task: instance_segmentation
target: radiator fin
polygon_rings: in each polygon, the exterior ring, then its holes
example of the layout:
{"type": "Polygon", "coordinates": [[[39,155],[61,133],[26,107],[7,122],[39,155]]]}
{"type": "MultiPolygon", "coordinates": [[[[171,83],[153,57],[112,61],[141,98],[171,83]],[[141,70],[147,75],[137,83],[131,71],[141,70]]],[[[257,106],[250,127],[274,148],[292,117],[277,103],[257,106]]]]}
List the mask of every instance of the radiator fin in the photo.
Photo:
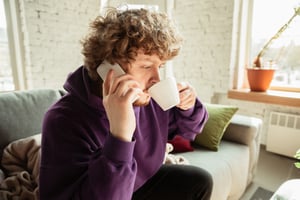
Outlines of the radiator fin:
{"type": "Polygon", "coordinates": [[[268,126],[267,138],[267,142],[266,147],[268,151],[276,153],[290,157],[293,157],[298,149],[300,148],[300,115],[284,113],[276,112],[271,112],[270,114],[270,118],[268,126]]]}
{"type": "Polygon", "coordinates": [[[297,118],[296,129],[300,130],[300,117],[297,118]]]}

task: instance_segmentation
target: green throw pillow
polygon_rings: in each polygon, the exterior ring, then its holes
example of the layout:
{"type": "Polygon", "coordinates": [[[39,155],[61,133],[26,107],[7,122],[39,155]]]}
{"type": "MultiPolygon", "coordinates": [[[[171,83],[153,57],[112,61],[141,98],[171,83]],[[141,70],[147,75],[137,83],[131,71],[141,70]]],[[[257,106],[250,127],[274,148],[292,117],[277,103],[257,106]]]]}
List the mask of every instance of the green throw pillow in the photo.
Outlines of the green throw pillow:
{"type": "Polygon", "coordinates": [[[209,116],[208,120],[200,134],[195,137],[194,143],[195,143],[202,146],[214,151],[218,151],[219,145],[223,135],[226,129],[229,124],[231,119],[238,109],[238,107],[230,106],[227,105],[211,104],[206,103],[204,104],[207,109],[209,116]]]}

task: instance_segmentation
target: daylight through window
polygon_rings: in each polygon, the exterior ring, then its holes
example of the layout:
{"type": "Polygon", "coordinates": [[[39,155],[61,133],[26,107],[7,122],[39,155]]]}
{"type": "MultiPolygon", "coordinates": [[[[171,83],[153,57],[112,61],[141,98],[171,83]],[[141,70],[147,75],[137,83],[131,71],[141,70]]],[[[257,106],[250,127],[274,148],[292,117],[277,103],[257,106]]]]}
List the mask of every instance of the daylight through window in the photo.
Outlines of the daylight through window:
{"type": "Polygon", "coordinates": [[[7,31],[7,26],[3,0],[0,0],[0,91],[8,91],[13,90],[15,89],[10,61],[9,45],[7,31]]]}
{"type": "MultiPolygon", "coordinates": [[[[296,16],[288,28],[282,33],[280,37],[274,40],[262,58],[262,63],[265,65],[273,65],[276,69],[275,76],[270,86],[276,86],[293,89],[300,89],[300,38],[300,16],[296,16]]],[[[300,5],[300,1],[290,0],[255,0],[253,10],[252,39],[251,58],[254,58],[269,38],[273,36],[289,19],[294,13],[294,8],[299,7],[300,5]]]]}

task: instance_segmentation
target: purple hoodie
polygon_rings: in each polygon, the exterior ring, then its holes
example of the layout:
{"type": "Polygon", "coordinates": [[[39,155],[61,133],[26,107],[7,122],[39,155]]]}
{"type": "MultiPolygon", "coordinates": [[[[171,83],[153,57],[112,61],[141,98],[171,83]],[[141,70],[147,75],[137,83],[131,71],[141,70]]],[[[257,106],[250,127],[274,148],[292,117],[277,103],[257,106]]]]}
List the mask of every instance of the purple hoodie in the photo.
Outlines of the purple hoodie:
{"type": "Polygon", "coordinates": [[[143,185],[149,178],[155,174],[162,165],[165,153],[166,142],[176,134],[180,134],[184,137],[191,140],[201,131],[207,119],[207,111],[198,99],[193,109],[185,111],[175,108],[164,112],[152,99],[148,106],[134,108],[137,123],[132,142],[125,142],[113,137],[109,132],[109,124],[101,98],[90,93],[91,81],[85,68],[81,67],[69,76],[64,86],[68,93],[49,109],[44,118],[42,134],[42,155],[40,171],[40,180],[39,187],[41,200],[53,199],[58,200],[76,199],[89,200],[130,200],[134,191],[143,185]]]}

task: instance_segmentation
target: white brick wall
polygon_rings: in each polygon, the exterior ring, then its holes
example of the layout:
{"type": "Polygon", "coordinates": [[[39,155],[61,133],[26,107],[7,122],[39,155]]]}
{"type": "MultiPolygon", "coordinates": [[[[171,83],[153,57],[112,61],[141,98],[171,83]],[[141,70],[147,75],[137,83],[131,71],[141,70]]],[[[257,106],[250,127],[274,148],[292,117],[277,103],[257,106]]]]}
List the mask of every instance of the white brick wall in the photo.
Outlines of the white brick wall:
{"type": "Polygon", "coordinates": [[[198,93],[205,101],[209,101],[213,95],[214,92],[220,92],[228,90],[229,80],[230,46],[231,45],[233,6],[233,1],[227,1],[219,0],[215,1],[205,0],[200,1],[196,0],[191,0],[187,1],[175,1],[175,9],[173,13],[174,18],[178,24],[181,31],[186,40],[181,54],[174,62],[176,75],[179,79],[188,80],[196,86],[198,93]]]}
{"type": "Polygon", "coordinates": [[[87,32],[89,22],[98,14],[101,1],[97,0],[19,0],[21,16],[22,28],[24,33],[25,55],[25,62],[26,80],[28,88],[42,88],[46,87],[57,88],[61,88],[69,72],[73,70],[83,63],[82,61],[80,40],[87,32]]]}
{"type": "MultiPolygon", "coordinates": [[[[199,96],[203,101],[224,104],[236,105],[240,108],[238,113],[261,118],[267,123],[270,111],[300,113],[300,108],[273,105],[228,99],[227,94],[232,78],[232,69],[230,69],[230,64],[232,33],[234,0],[217,0],[213,1],[209,0],[174,0],[174,7],[173,16],[180,30],[185,38],[184,46],[180,55],[173,61],[175,75],[179,81],[187,80],[194,85],[199,96]]],[[[82,64],[81,49],[79,41],[87,32],[88,24],[98,13],[100,4],[100,0],[19,0],[22,18],[26,53],[26,75],[28,88],[61,88],[66,78],[67,74],[75,69],[82,64]]],[[[265,143],[267,126],[263,127],[262,143],[265,143]]],[[[126,2],[135,2],[149,4],[147,0],[130,0],[126,2]]],[[[120,0],[111,0],[111,5],[117,5],[124,2],[120,0]]],[[[162,8],[164,4],[160,0],[155,0],[152,4],[157,3],[162,8]]]]}

